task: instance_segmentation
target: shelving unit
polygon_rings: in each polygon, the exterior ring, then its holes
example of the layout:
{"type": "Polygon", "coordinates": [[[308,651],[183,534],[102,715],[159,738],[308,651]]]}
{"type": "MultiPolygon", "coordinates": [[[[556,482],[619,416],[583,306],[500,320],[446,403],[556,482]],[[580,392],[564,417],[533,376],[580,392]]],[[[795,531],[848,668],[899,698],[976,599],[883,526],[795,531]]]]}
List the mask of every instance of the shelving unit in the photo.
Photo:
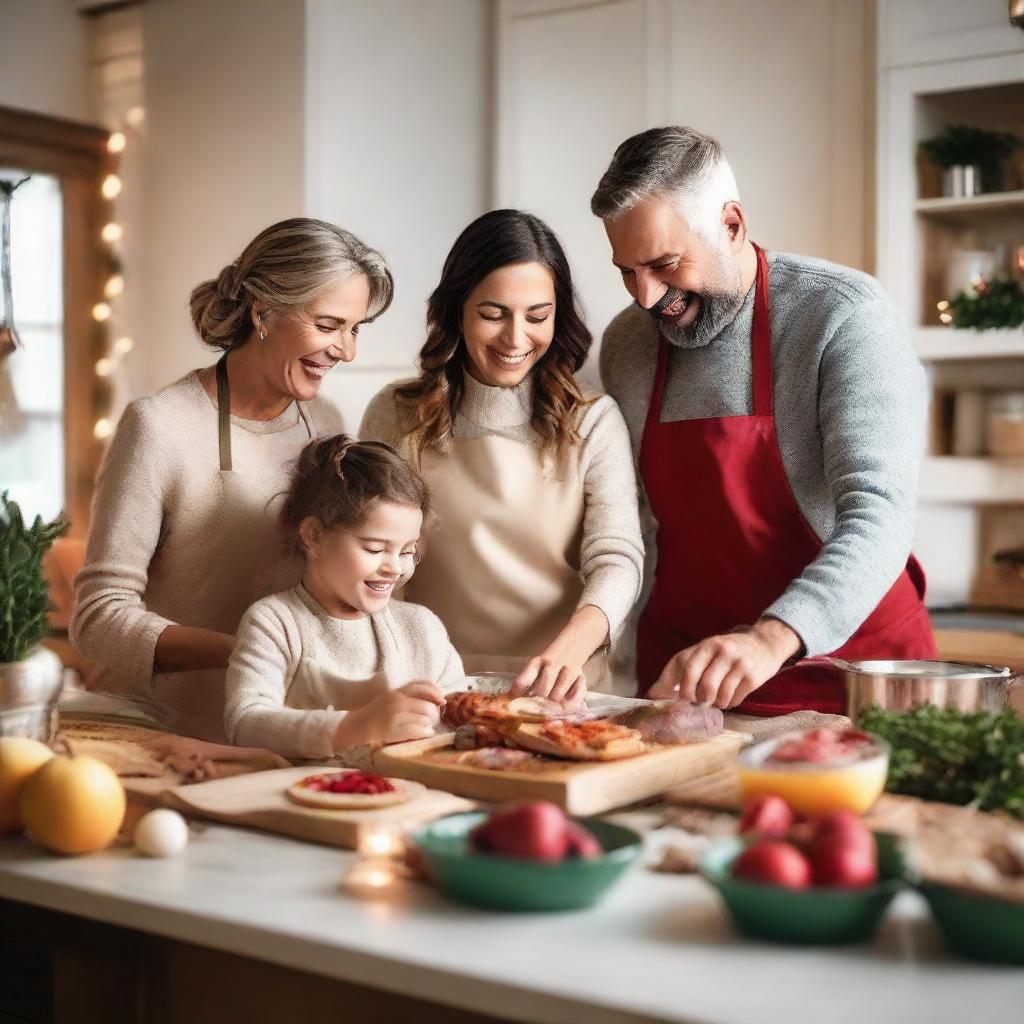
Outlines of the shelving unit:
{"type": "Polygon", "coordinates": [[[957,250],[984,250],[1003,254],[1005,268],[1024,241],[1024,183],[1019,166],[1002,185],[1008,190],[961,198],[941,196],[941,173],[918,158],[918,145],[948,125],[961,123],[1024,136],[1024,33],[1008,24],[1005,0],[972,0],[971,5],[937,4],[930,0],[878,0],[877,274],[910,323],[913,343],[928,372],[934,396],[930,452],[922,464],[916,550],[930,578],[929,603],[969,602],[985,575],[993,574],[992,544],[1024,548],[1024,458],[958,457],[949,454],[957,392],[1024,390],[1024,330],[967,331],[940,324],[938,302],[948,298],[947,268],[957,250]]]}

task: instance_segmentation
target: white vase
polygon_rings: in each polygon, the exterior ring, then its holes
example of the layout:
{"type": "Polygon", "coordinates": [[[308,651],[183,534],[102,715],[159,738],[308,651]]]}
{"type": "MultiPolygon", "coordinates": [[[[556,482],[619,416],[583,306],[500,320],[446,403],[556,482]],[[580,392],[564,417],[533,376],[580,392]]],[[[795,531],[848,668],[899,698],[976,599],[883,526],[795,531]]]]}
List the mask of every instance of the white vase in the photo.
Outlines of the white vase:
{"type": "Polygon", "coordinates": [[[63,665],[55,653],[39,645],[31,651],[25,659],[17,662],[0,663],[0,736],[24,736],[47,742],[55,737],[57,721],[57,704],[63,684],[63,665]]]}
{"type": "Polygon", "coordinates": [[[954,198],[968,198],[982,193],[982,179],[980,165],[956,165],[945,169],[943,176],[943,190],[944,196],[954,198]]]}

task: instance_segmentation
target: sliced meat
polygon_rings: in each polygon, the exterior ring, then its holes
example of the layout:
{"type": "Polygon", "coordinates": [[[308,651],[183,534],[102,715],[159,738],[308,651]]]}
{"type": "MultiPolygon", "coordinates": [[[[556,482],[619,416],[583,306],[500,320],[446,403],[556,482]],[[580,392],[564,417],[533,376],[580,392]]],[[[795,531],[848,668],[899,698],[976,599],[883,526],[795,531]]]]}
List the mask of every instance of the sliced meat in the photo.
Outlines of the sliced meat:
{"type": "Polygon", "coordinates": [[[640,707],[618,715],[611,721],[638,730],[645,742],[668,745],[710,740],[724,731],[724,717],[721,709],[680,701],[640,707]]]}

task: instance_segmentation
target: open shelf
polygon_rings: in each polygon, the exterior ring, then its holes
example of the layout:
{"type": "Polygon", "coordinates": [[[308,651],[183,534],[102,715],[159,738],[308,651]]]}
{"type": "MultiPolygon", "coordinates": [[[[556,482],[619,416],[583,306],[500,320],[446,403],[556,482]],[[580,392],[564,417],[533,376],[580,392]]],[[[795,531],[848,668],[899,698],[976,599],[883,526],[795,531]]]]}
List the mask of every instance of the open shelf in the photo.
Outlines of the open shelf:
{"type": "Polygon", "coordinates": [[[951,456],[928,456],[922,462],[919,493],[921,501],[957,504],[997,504],[1024,501],[1024,458],[1015,459],[987,457],[970,458],[951,456]]]}
{"type": "Polygon", "coordinates": [[[914,346],[919,358],[925,361],[968,360],[1024,357],[1024,328],[1014,328],[980,331],[947,327],[919,327],[913,333],[914,346]]]}
{"type": "Polygon", "coordinates": [[[1018,210],[1024,216],[1024,189],[1014,191],[997,192],[962,198],[945,197],[918,199],[915,204],[915,210],[920,214],[939,217],[946,219],[958,219],[968,218],[978,213],[1018,210]]]}

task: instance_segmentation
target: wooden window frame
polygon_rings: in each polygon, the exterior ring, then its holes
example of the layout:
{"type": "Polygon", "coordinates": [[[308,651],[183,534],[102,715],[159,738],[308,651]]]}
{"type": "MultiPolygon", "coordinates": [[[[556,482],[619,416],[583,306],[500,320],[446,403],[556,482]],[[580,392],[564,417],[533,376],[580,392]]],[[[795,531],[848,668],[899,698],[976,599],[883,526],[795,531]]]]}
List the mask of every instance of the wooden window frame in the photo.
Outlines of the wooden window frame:
{"type": "MultiPolygon", "coordinates": [[[[71,522],[70,536],[85,537],[88,531],[91,495],[104,445],[93,436],[97,411],[110,405],[109,384],[95,374],[95,362],[106,352],[107,328],[92,318],[92,306],[102,298],[103,285],[108,272],[108,259],[100,240],[100,230],[110,210],[100,191],[103,178],[114,166],[106,147],[108,133],[100,128],[0,106],[0,164],[55,176],[60,180],[63,205],[64,365],[65,511],[71,522]]],[[[15,324],[17,319],[17,300],[15,295],[15,324]]]]}

